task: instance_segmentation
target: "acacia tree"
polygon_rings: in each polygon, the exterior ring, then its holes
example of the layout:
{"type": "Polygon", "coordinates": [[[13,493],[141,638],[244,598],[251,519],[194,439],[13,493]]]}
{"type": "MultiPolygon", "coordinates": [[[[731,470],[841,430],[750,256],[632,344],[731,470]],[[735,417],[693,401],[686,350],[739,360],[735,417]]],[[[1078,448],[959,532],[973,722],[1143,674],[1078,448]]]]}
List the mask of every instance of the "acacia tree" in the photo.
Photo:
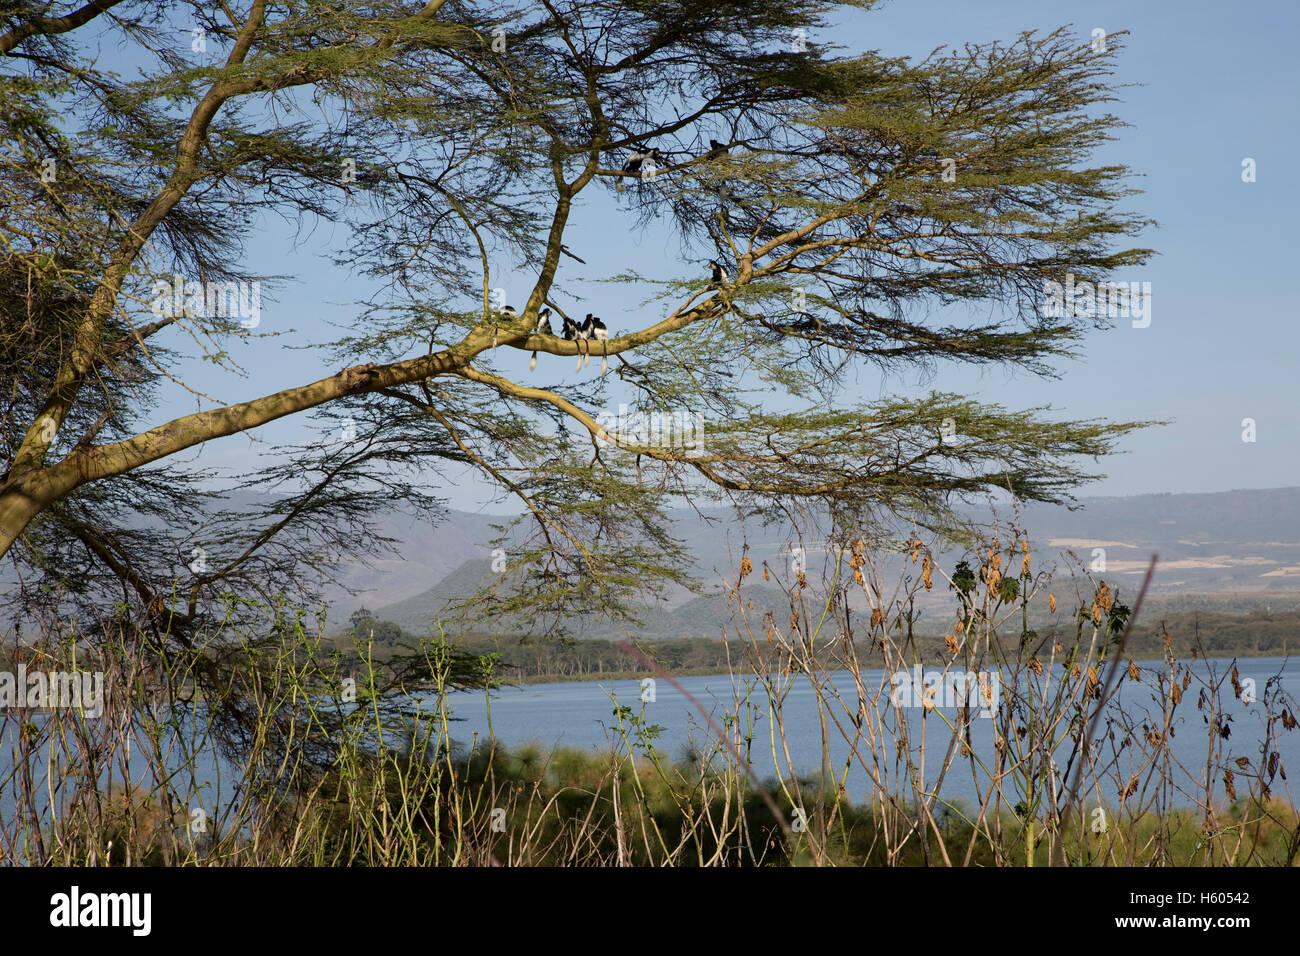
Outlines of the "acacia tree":
{"type": "Polygon", "coordinates": [[[1046,376],[1099,318],[1040,309],[1046,281],[1101,281],[1149,254],[1123,245],[1146,221],[1123,210],[1125,168],[1089,165],[1091,150],[1120,124],[1106,110],[1119,37],[1099,51],[1063,30],[909,59],[842,53],[818,42],[835,16],[871,3],[661,0],[325,4],[255,0],[245,5],[99,0],[61,14],[33,0],[1,5],[0,315],[5,383],[0,545],[30,583],[57,581],[91,599],[113,588],[148,613],[194,618],[219,590],[276,592],[300,582],[303,562],[356,544],[373,512],[399,495],[436,508],[426,477],[453,462],[518,497],[533,533],[510,557],[532,576],[519,602],[561,611],[602,596],[606,610],[655,581],[686,579],[663,509],[676,496],[718,494],[761,513],[802,499],[856,512],[878,508],[936,515],[955,497],[1006,488],[1023,499],[1061,501],[1088,475],[1075,457],[1105,455],[1134,423],[1060,421],[943,394],[862,404],[844,400],[847,377],[866,367],[1012,364],[1046,376]],[[244,253],[254,209],[293,220],[332,220],[352,230],[343,264],[379,280],[384,293],[358,305],[353,329],[329,346],[341,370],[314,382],[285,378],[230,405],[196,394],[199,410],[173,417],[154,400],[163,383],[185,383],[201,358],[235,371],[229,340],[261,333],[199,308],[151,312],[160,276],[209,283],[258,280],[244,253]],[[542,307],[565,315],[565,279],[583,246],[569,228],[578,204],[600,189],[621,196],[622,229],[670,221],[682,240],[676,278],[609,277],[644,288],[659,317],[610,337],[611,374],[538,387],[507,376],[498,356],[529,351],[573,358],[591,346],[533,332],[542,307]],[[221,514],[184,452],[289,416],[324,413],[358,423],[355,441],[282,449],[255,480],[285,491],[256,516],[221,515],[211,564],[178,572],[194,533],[177,531],[178,516],[221,514]],[[702,412],[708,424],[705,447],[681,448],[608,433],[599,414],[612,379],[632,390],[638,410],[702,412]],[[492,262],[506,250],[535,278],[516,319],[494,310],[492,262]],[[624,172],[627,156],[651,145],[662,152],[654,171],[624,172]],[[716,285],[696,263],[715,257],[729,276],[716,285]],[[113,43],[120,52],[114,69],[92,55],[113,43]]]}

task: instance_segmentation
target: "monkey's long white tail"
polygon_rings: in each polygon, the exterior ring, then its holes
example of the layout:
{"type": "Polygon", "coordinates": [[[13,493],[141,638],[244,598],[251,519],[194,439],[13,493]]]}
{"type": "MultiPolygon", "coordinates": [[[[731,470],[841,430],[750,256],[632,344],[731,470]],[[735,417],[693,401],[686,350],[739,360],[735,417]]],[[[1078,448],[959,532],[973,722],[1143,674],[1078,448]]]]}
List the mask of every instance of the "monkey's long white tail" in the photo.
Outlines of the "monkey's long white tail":
{"type": "Polygon", "coordinates": [[[534,351],[531,356],[529,365],[530,371],[535,371],[537,364],[537,353],[538,352],[534,351]]]}

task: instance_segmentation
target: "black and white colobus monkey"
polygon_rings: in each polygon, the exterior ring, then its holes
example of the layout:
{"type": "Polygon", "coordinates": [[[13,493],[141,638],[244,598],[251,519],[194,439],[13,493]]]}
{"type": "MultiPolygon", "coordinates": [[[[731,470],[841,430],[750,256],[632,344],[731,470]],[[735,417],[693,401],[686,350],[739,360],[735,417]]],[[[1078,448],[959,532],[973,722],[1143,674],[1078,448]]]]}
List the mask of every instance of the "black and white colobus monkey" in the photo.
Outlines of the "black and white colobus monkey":
{"type": "MultiPolygon", "coordinates": [[[[534,334],[543,335],[553,335],[550,320],[551,310],[549,307],[543,309],[539,312],[534,334]]],[[[537,352],[534,350],[531,355],[530,362],[530,371],[536,370],[537,362],[537,352]]]]}
{"type": "MultiPolygon", "coordinates": [[[[496,310],[497,315],[505,317],[507,321],[517,318],[517,312],[511,305],[505,305],[496,310]]],[[[494,322],[494,333],[493,348],[496,348],[498,344],[498,327],[494,322]]]]}
{"type": "MultiPolygon", "coordinates": [[[[577,340],[581,338],[581,330],[579,326],[574,320],[567,316],[562,316],[562,337],[566,340],[577,340]]],[[[582,358],[579,354],[578,361],[578,369],[581,369],[582,358]]]]}
{"type": "Polygon", "coordinates": [[[725,268],[717,259],[710,260],[711,270],[711,282],[716,285],[721,285],[729,282],[729,276],[725,268]]]}
{"type": "Polygon", "coordinates": [[[708,155],[711,158],[715,158],[729,152],[729,146],[711,138],[709,141],[710,149],[708,155]]]}
{"type": "MultiPolygon", "coordinates": [[[[622,168],[624,173],[631,174],[639,174],[647,161],[651,161],[656,168],[665,164],[665,159],[663,155],[657,148],[647,149],[642,145],[638,150],[630,155],[625,161],[622,168]]],[[[620,193],[624,192],[626,188],[624,178],[620,177],[616,185],[616,191],[620,193]]]]}
{"type": "MultiPolygon", "coordinates": [[[[590,322],[590,314],[588,314],[588,319],[580,324],[576,324],[575,339],[580,343],[588,341],[592,338],[592,328],[590,322]]],[[[576,371],[580,371],[589,361],[589,352],[590,346],[584,346],[579,344],[579,355],[577,361],[576,371]]]]}
{"type": "Polygon", "coordinates": [[[609,336],[607,326],[600,318],[588,313],[581,328],[585,338],[600,341],[602,345],[602,356],[601,375],[606,374],[608,366],[607,361],[607,344],[609,336]]]}

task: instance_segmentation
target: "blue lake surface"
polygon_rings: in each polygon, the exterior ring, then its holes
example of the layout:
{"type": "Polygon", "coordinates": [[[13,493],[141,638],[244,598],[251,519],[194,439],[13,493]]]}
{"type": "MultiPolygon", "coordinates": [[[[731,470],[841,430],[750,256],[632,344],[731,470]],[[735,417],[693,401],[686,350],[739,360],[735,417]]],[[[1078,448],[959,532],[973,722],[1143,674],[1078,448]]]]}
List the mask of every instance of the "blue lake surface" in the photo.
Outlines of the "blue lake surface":
{"type": "MultiPolygon", "coordinates": [[[[490,727],[497,741],[509,748],[532,744],[547,752],[557,747],[607,752],[616,740],[613,696],[663,730],[653,745],[670,760],[680,758],[711,739],[713,733],[695,706],[667,680],[658,678],[653,702],[641,703],[642,685],[636,680],[571,682],[502,688],[490,693],[490,727]]],[[[766,695],[755,679],[720,675],[677,678],[717,721],[734,709],[734,696],[749,686],[753,710],[751,766],[762,781],[791,774],[782,751],[774,761],[766,695]]],[[[805,677],[795,678],[783,703],[783,725],[794,771],[802,775],[816,774],[822,762],[821,716],[833,713],[851,735],[851,716],[839,702],[819,713],[817,693],[805,677]]],[[[1231,731],[1214,763],[1215,799],[1223,800],[1222,770],[1231,769],[1238,775],[1237,791],[1245,793],[1244,773],[1233,761],[1242,756],[1258,767],[1265,732],[1263,704],[1238,701],[1226,683],[1220,698],[1231,731]]],[[[1172,805],[1191,806],[1203,773],[1210,742],[1210,729],[1196,705],[1198,684],[1192,684],[1178,709],[1171,744],[1175,760],[1189,771],[1176,777],[1182,792],[1172,796],[1172,805]]],[[[210,750],[199,753],[196,778],[175,781],[180,798],[193,806],[218,807],[232,798],[238,771],[210,750]]],[[[927,747],[925,787],[933,787],[952,733],[939,715],[955,718],[955,708],[941,707],[927,715],[921,706],[903,709],[913,750],[924,731],[927,747]]],[[[450,735],[463,746],[484,746],[489,738],[489,694],[461,692],[447,698],[454,718],[450,735]]],[[[1250,658],[1237,662],[1241,681],[1254,679],[1259,697],[1272,679],[1294,715],[1300,690],[1300,667],[1281,658],[1250,658]]],[[[875,790],[871,777],[857,760],[849,762],[850,746],[828,716],[827,747],[831,771],[838,779],[850,763],[845,785],[846,797],[857,804],[872,800],[875,790]]],[[[1122,682],[1117,700],[1140,732],[1143,722],[1159,727],[1163,703],[1145,671],[1142,683],[1122,682]]],[[[987,774],[973,779],[968,762],[959,758],[942,782],[943,799],[977,806],[988,792],[987,774]]],[[[995,720],[973,719],[971,727],[972,749],[990,765],[994,756],[995,720]]],[[[1277,724],[1280,764],[1290,775],[1300,770],[1300,729],[1288,733],[1277,724]]],[[[886,731],[881,757],[889,767],[889,791],[911,797],[897,762],[892,731],[886,731]]],[[[851,673],[839,672],[829,676],[850,710],[856,712],[857,697],[851,673]]],[[[1141,769],[1141,754],[1125,751],[1115,763],[1115,772],[1124,780],[1141,769]]],[[[1232,663],[1220,660],[1192,664],[1195,674],[1228,673],[1232,663]]],[[[12,773],[12,740],[0,743],[0,780],[12,773]]],[[[0,790],[0,819],[14,810],[12,782],[0,790]]],[[[131,761],[133,782],[149,786],[137,751],[131,761]]],[[[880,687],[884,675],[878,671],[863,672],[868,689],[880,687]]],[[[1115,800],[1114,785],[1105,783],[1099,788],[1109,804],[1115,800]]],[[[1015,802],[1015,786],[1009,779],[1003,781],[1003,794],[1015,802]]],[[[1095,801],[1095,789],[1087,780],[1082,791],[1087,802],[1095,801]]],[[[1055,750],[1061,764],[1068,755],[1068,741],[1055,750]]],[[[1144,668],[1160,668],[1161,663],[1138,662],[1144,668]]],[[[1281,794],[1284,785],[1277,779],[1273,790],[1281,794]]],[[[113,781],[120,782],[120,769],[113,770],[113,781]]]]}
{"type": "MultiPolygon", "coordinates": [[[[552,683],[498,689],[491,694],[490,721],[494,738],[507,747],[533,743],[546,752],[558,746],[604,751],[615,737],[612,695],[663,730],[654,745],[670,759],[681,757],[710,737],[709,727],[695,706],[666,680],[658,678],[654,687],[654,701],[642,704],[639,680],[552,683]]],[[[822,762],[822,735],[817,692],[806,678],[797,678],[783,704],[783,725],[795,772],[816,774],[822,762]]],[[[1263,704],[1238,701],[1227,681],[1219,698],[1230,732],[1215,762],[1216,794],[1223,799],[1222,770],[1230,768],[1240,777],[1244,772],[1232,762],[1244,756],[1257,767],[1265,733],[1263,704]]],[[[1199,685],[1193,681],[1177,710],[1170,742],[1174,757],[1191,773],[1176,777],[1184,789],[1195,789],[1204,770],[1210,743],[1210,728],[1196,704],[1199,685]]],[[[938,713],[954,718],[957,710],[942,707],[924,718],[921,706],[903,709],[914,749],[924,729],[927,747],[926,785],[933,787],[952,733],[938,713]]],[[[1241,681],[1253,679],[1261,698],[1270,679],[1278,681],[1293,715],[1300,692],[1300,667],[1282,658],[1247,658],[1236,663],[1241,681]]],[[[751,756],[756,773],[763,779],[789,774],[782,750],[774,762],[765,693],[752,676],[748,678],[757,719],[751,756]]],[[[488,739],[489,703],[486,694],[456,694],[450,699],[456,719],[450,733],[460,744],[482,744],[488,739]]],[[[1144,721],[1156,727],[1163,725],[1162,703],[1146,670],[1140,683],[1123,680],[1108,713],[1119,704],[1140,728],[1144,721]]],[[[744,694],[745,680],[721,675],[676,678],[720,722],[721,715],[733,710],[735,693],[744,694]]],[[[941,785],[944,798],[979,803],[968,761],[959,758],[941,785]]],[[[854,731],[844,704],[856,713],[858,699],[852,675],[846,671],[828,675],[846,704],[833,703],[829,709],[851,736],[854,731]]],[[[1300,729],[1288,732],[1277,723],[1279,762],[1290,773],[1300,770],[1300,729]]],[[[871,799],[874,787],[869,772],[853,759],[846,780],[846,796],[857,803],[871,799]]],[[[976,754],[990,762],[994,756],[995,720],[974,718],[970,732],[976,754]]],[[[843,734],[830,722],[827,738],[832,773],[842,777],[851,749],[843,734]]],[[[1124,752],[1114,767],[1124,780],[1142,768],[1141,753],[1124,752]]],[[[1227,674],[1231,661],[1193,662],[1193,673],[1202,676],[1227,674]]],[[[869,694],[882,685],[883,671],[863,672],[869,694]]],[[[1162,668],[1162,661],[1137,662],[1141,668],[1162,668]]],[[[1069,754],[1065,744],[1055,751],[1062,764],[1069,754]]],[[[891,761],[892,791],[898,792],[896,771],[891,761]]],[[[1104,784],[1100,790],[1112,801],[1114,788],[1104,784]]],[[[1004,794],[1014,791],[1009,779],[1003,781],[1004,794]]],[[[1192,798],[1175,796],[1176,803],[1188,805],[1192,798]]],[[[1276,779],[1273,790],[1280,793],[1284,785],[1276,779]]],[[[893,752],[892,736],[887,735],[888,750],[893,752]]],[[[979,785],[987,791],[987,777],[979,785]]]]}

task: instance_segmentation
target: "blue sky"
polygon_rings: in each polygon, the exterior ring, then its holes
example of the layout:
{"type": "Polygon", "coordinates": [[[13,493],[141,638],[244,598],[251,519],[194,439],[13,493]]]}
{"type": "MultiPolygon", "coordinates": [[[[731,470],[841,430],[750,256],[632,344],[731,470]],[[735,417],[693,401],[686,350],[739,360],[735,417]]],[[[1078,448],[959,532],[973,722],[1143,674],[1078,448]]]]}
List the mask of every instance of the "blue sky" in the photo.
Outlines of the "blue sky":
{"type": "MultiPolygon", "coordinates": [[[[1298,207],[1295,37],[1300,4],[1277,2],[1232,6],[1208,2],[1046,2],[1042,0],[897,0],[848,17],[833,39],[847,51],[877,49],[888,55],[923,56],[936,46],[1013,39],[1021,30],[1071,26],[1084,42],[1095,28],[1130,32],[1113,81],[1129,85],[1111,110],[1132,125],[1096,152],[1094,161],[1129,165],[1143,191],[1126,206],[1160,223],[1136,242],[1159,251],[1150,263],[1115,278],[1151,283],[1151,325],[1135,330],[1126,319],[1084,341],[1082,358],[1059,365],[1061,379],[1043,380],[1015,369],[940,367],[935,376],[860,374],[845,400],[941,389],[1015,407],[1050,405],[1066,418],[1173,419],[1175,423],[1125,438],[1125,452],[1100,464],[1110,477],[1085,489],[1087,496],[1295,486],[1300,453],[1300,417],[1296,408],[1300,302],[1294,282],[1296,243],[1287,230],[1298,207]],[[1256,420],[1257,441],[1242,442],[1242,419],[1256,420]],[[1242,160],[1256,160],[1257,181],[1242,182],[1242,160]]],[[[335,371],[314,354],[286,348],[336,337],[366,291],[364,280],[333,268],[327,254],[346,237],[326,223],[290,249],[293,232],[275,219],[251,247],[249,260],[260,271],[297,277],[276,289],[276,303],[263,302],[262,330],[286,335],[234,344],[231,351],[250,373],[245,379],[222,376],[209,366],[191,370],[190,383],[227,402],[244,400],[335,371]]],[[[675,236],[653,229],[631,236],[607,192],[593,188],[584,198],[568,244],[589,263],[588,276],[611,275],[631,266],[650,276],[683,275],[675,236]]],[[[641,293],[626,296],[609,284],[578,285],[586,310],[602,315],[613,332],[647,325],[654,315],[634,309],[641,293]]],[[[198,460],[208,466],[251,468],[264,446],[238,435],[204,447],[198,460]]],[[[513,510],[512,503],[482,501],[477,481],[449,491],[453,506],[513,510]]],[[[302,440],[310,435],[305,417],[260,429],[266,441],[302,440]]],[[[178,395],[160,410],[159,420],[193,411],[195,400],[178,395]]],[[[529,276],[505,278],[512,302],[523,300],[529,276]]],[[[501,362],[505,372],[527,379],[526,354],[501,362]]],[[[549,358],[567,367],[538,376],[551,381],[573,372],[569,359],[549,358]]]]}

